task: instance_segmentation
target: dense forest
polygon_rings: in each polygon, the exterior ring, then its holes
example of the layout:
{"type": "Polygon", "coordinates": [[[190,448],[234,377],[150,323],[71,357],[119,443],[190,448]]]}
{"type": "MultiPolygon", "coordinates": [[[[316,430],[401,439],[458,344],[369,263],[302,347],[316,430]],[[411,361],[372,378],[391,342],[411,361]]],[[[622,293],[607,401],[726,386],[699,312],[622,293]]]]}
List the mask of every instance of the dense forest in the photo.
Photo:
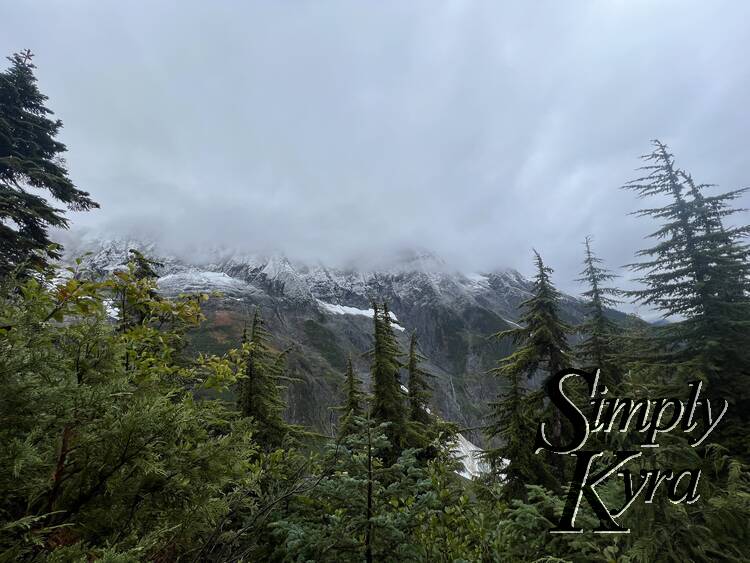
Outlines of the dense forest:
{"type": "MultiPolygon", "coordinates": [[[[454,451],[458,427],[429,408],[432,383],[415,333],[407,350],[397,343],[387,302],[374,302],[371,349],[359,351],[371,367],[368,387],[349,363],[341,378],[336,433],[328,436],[284,420],[285,390],[291,379],[284,356],[257,310],[247,318],[243,337],[224,355],[199,354],[189,346],[191,333],[205,321],[201,307],[211,296],[191,294],[169,299],[157,291],[155,261],[134,249],[129,262],[106,277],[96,276],[77,263],[61,264],[61,248],[52,242],[50,229],[69,225],[60,204],[78,212],[99,207],[91,195],[75,187],[61,158],[67,148],[56,139],[60,128],[37,86],[31,52],[14,54],[0,77],[0,561],[528,561],[551,562],[750,561],[750,250],[744,241],[750,227],[736,224],[738,190],[720,194],[679,167],[667,146],[655,140],[635,179],[622,186],[646,203],[640,215],[654,224],[649,247],[636,251],[639,289],[621,291],[585,232],[580,280],[589,315],[579,327],[562,322],[553,271],[536,251],[533,295],[524,302],[520,327],[489,336],[513,343],[513,351],[487,377],[501,378],[505,391],[487,404],[485,474],[472,480],[461,476],[454,451]],[[708,442],[693,449],[684,433],[667,434],[629,468],[702,469],[698,501],[674,504],[661,489],[649,504],[637,500],[620,520],[630,534],[596,534],[598,517],[585,502],[576,519],[584,534],[550,534],[561,518],[576,457],[533,452],[538,422],[548,421],[556,438],[564,440],[573,430],[533,382],[570,367],[599,372],[613,396],[688,399],[689,382],[700,381],[709,398],[729,400],[729,410],[708,442]],[[605,311],[629,299],[661,312],[669,323],[615,323],[605,311]]],[[[609,452],[640,449],[638,436],[616,432],[597,436],[598,447],[609,452]]],[[[609,507],[622,506],[625,483],[614,477],[598,490],[609,507]]],[[[583,396],[581,409],[592,408],[583,396]]]]}

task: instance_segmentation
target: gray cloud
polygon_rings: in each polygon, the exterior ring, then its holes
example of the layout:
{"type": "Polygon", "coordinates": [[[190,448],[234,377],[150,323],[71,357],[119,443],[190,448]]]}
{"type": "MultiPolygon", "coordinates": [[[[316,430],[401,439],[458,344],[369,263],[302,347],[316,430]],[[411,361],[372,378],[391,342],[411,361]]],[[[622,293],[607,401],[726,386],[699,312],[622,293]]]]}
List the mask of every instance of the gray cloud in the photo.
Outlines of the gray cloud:
{"type": "Polygon", "coordinates": [[[74,216],[75,225],[114,234],[147,232],[183,249],[209,241],[251,251],[281,250],[291,256],[335,261],[382,256],[404,247],[430,248],[461,269],[479,269],[505,265],[530,272],[530,248],[535,246],[556,269],[560,287],[575,292],[583,236],[593,234],[598,252],[614,267],[629,262],[653,225],[625,215],[639,205],[632,194],[615,189],[629,179],[653,136],[670,143],[680,163],[702,181],[715,182],[727,189],[750,183],[746,161],[748,67],[750,4],[732,1],[641,1],[508,3],[490,2],[111,2],[17,2],[4,5],[0,49],[7,53],[27,47],[35,51],[41,86],[65,126],[62,136],[70,150],[68,159],[73,179],[102,203],[102,210],[74,216]]]}

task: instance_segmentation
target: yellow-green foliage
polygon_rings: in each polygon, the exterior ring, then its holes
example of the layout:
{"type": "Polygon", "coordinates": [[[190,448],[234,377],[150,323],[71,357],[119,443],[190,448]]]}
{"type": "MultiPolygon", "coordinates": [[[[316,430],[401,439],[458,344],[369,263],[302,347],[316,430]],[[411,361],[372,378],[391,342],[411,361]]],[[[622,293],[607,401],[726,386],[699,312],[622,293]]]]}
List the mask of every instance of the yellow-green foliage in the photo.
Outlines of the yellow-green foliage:
{"type": "Polygon", "coordinates": [[[191,389],[203,387],[225,387],[237,380],[236,355],[190,359],[182,354],[183,335],[202,321],[199,296],[169,300],[158,298],[152,279],[135,277],[132,266],[103,281],[87,281],[72,268],[63,276],[37,274],[20,281],[11,277],[4,281],[0,296],[0,503],[0,560],[18,560],[63,549],[73,558],[104,556],[107,548],[138,558],[173,558],[196,547],[230,508],[229,492],[236,487],[250,487],[254,476],[253,460],[256,455],[250,427],[217,401],[195,401],[191,389]]]}

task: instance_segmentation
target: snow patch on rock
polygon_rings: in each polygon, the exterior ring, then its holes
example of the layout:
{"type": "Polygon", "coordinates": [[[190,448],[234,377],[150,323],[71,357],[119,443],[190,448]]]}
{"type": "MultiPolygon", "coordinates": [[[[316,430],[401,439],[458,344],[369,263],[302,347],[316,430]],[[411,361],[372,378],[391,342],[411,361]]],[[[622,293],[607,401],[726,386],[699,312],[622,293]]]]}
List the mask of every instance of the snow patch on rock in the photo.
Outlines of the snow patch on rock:
{"type": "Polygon", "coordinates": [[[120,310],[116,305],[114,299],[106,299],[102,302],[104,307],[106,315],[111,319],[116,320],[120,320],[120,310]]]}
{"type": "Polygon", "coordinates": [[[486,290],[490,288],[490,283],[488,275],[477,273],[467,273],[464,277],[469,281],[469,285],[475,289],[480,290],[486,290]]]}
{"type": "MultiPolygon", "coordinates": [[[[372,319],[374,315],[374,311],[372,308],[364,309],[342,305],[329,303],[316,299],[317,302],[320,307],[328,313],[340,315],[355,315],[364,316],[372,319]]],[[[389,316],[394,322],[393,327],[398,330],[403,331],[406,330],[397,323],[398,319],[393,312],[389,312],[389,316]]]]}
{"type": "Polygon", "coordinates": [[[483,450],[465,438],[462,434],[458,434],[454,450],[453,451],[454,456],[462,462],[464,470],[457,472],[462,476],[468,479],[478,477],[486,472],[486,465],[480,457],[483,450]]]}

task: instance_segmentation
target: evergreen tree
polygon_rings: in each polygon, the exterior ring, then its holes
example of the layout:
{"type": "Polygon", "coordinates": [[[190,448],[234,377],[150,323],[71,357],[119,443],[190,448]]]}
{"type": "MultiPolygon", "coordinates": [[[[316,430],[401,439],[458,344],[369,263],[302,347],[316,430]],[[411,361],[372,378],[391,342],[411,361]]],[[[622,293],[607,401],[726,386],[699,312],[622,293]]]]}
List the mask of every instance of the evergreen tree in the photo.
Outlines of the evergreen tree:
{"type": "Polygon", "coordinates": [[[407,418],[404,397],[399,376],[402,365],[400,359],[401,353],[391,323],[390,315],[386,303],[380,307],[377,303],[373,303],[374,317],[374,346],[370,353],[371,359],[371,379],[373,387],[373,392],[371,408],[371,417],[378,423],[388,423],[387,436],[393,450],[392,461],[406,444],[407,434],[406,422],[407,418]]]}
{"type": "Polygon", "coordinates": [[[141,252],[136,249],[129,249],[130,261],[134,265],[133,272],[137,280],[146,278],[155,279],[159,277],[156,269],[164,266],[164,264],[147,257],[141,252]]]}
{"type": "Polygon", "coordinates": [[[585,254],[584,263],[585,267],[577,281],[588,284],[588,290],[583,293],[588,311],[586,320],[577,329],[585,336],[575,352],[579,361],[586,369],[600,369],[603,376],[609,383],[617,383],[620,378],[620,369],[615,359],[617,352],[615,340],[616,336],[620,331],[618,325],[605,314],[605,307],[614,307],[620,302],[613,297],[619,294],[618,290],[604,284],[617,277],[601,265],[603,261],[595,255],[591,248],[591,237],[585,237],[585,254]]]}
{"type": "Polygon", "coordinates": [[[726,397],[734,403],[728,414],[728,421],[721,430],[739,450],[750,455],[741,428],[750,421],[750,280],[750,249],[744,240],[750,230],[749,226],[727,226],[723,220],[740,211],[731,205],[745,190],[737,190],[709,197],[702,194],[709,186],[695,183],[690,175],[677,167],[666,146],[657,140],[651,153],[643,157],[648,164],[642,168],[648,174],[626,184],[625,188],[635,191],[641,198],[654,197],[669,200],[661,207],[640,210],[637,215],[651,217],[663,223],[651,236],[659,243],[636,253],[647,260],[631,265],[632,270],[643,273],[639,280],[645,288],[628,292],[636,301],[657,308],[672,323],[653,331],[649,349],[643,352],[644,361],[672,370],[684,367],[704,376],[710,383],[708,391],[712,396],[726,397]]]}
{"type": "Polygon", "coordinates": [[[132,278],[132,283],[118,284],[114,301],[119,307],[119,324],[120,330],[130,329],[142,323],[149,313],[144,304],[150,304],[160,300],[156,288],[155,280],[159,277],[156,268],[161,268],[163,264],[151,259],[136,249],[129,249],[129,261],[125,264],[129,272],[128,277],[132,278]],[[148,300],[142,298],[141,292],[148,292],[148,300]]]}
{"type": "Polygon", "coordinates": [[[534,439],[535,426],[539,422],[535,420],[537,397],[530,397],[523,382],[524,374],[519,370],[496,371],[506,378],[505,392],[500,399],[490,405],[493,413],[492,420],[486,431],[489,437],[499,440],[501,445],[484,450],[483,456],[490,468],[485,483],[503,482],[503,497],[526,499],[526,484],[548,484],[555,483],[547,469],[534,454],[531,447],[534,439]]]}
{"type": "Polygon", "coordinates": [[[707,185],[696,185],[688,174],[676,167],[673,156],[664,145],[656,139],[652,153],[643,157],[649,164],[641,168],[649,173],[623,186],[638,193],[641,198],[652,197],[667,198],[670,202],[662,207],[641,210],[636,214],[662,220],[662,226],[649,236],[660,241],[655,246],[639,251],[637,255],[651,259],[630,265],[634,271],[645,273],[638,279],[646,288],[626,292],[637,301],[656,308],[667,318],[683,319],[664,332],[662,341],[674,345],[689,342],[689,346],[672,346],[673,354],[662,357],[666,361],[689,361],[700,358],[704,367],[710,367],[722,354],[739,353],[736,335],[750,325],[747,316],[750,306],[747,295],[750,290],[750,265],[747,261],[750,251],[742,241],[750,230],[747,226],[725,227],[723,219],[739,211],[730,204],[746,190],[738,190],[707,198],[701,192],[707,185]]]}
{"type": "Polygon", "coordinates": [[[425,548],[414,540],[415,530],[422,521],[429,521],[446,508],[438,502],[425,468],[418,461],[413,450],[406,450],[393,461],[393,449],[387,438],[388,426],[363,417],[352,417],[352,432],[329,445],[327,467],[315,488],[298,496],[287,514],[274,524],[274,533],[282,540],[283,552],[288,560],[332,562],[345,561],[423,561],[425,548]]]}
{"type": "MultiPolygon", "coordinates": [[[[497,473],[508,461],[510,465],[506,472],[511,478],[536,475],[540,478],[530,482],[549,483],[547,472],[541,465],[539,456],[529,457],[522,450],[530,450],[528,430],[524,430],[524,424],[534,424],[535,414],[541,415],[541,396],[537,392],[525,398],[522,388],[522,381],[530,379],[540,371],[550,376],[571,365],[571,353],[567,338],[570,328],[558,318],[560,295],[550,280],[552,269],[546,266],[538,253],[534,251],[537,273],[535,277],[532,296],[521,304],[523,313],[519,320],[522,326],[495,334],[498,339],[511,338],[517,349],[503,360],[493,373],[508,380],[509,395],[500,397],[498,401],[492,404],[492,423],[488,428],[488,439],[500,438],[505,444],[487,451],[485,457],[497,473]]],[[[563,430],[559,409],[551,408],[551,431],[554,442],[560,443],[563,430]]],[[[556,467],[555,477],[562,482],[565,465],[563,456],[556,455],[551,458],[556,467]]]]}
{"type": "Polygon", "coordinates": [[[0,332],[0,561],[177,560],[187,556],[227,511],[226,497],[237,488],[249,497],[260,470],[248,461],[258,453],[248,426],[218,401],[196,401],[186,383],[202,388],[205,381],[221,392],[235,379],[235,366],[225,357],[182,358],[175,349],[201,318],[197,300],[183,298],[155,301],[149,296],[154,280],[138,280],[127,270],[100,282],[85,280],[75,272],[64,278],[52,270],[43,277],[6,278],[0,284],[0,318],[11,327],[0,332]],[[122,330],[109,321],[105,308],[114,288],[140,301],[138,308],[146,313],[141,324],[122,330]],[[129,369],[125,369],[122,357],[130,356],[129,369]]]}
{"type": "Polygon", "coordinates": [[[351,356],[347,360],[346,389],[347,394],[345,406],[346,412],[350,412],[354,416],[362,416],[363,412],[363,406],[364,394],[361,389],[361,383],[354,371],[351,356]]]}
{"type": "Polygon", "coordinates": [[[361,383],[354,371],[352,360],[350,355],[347,362],[347,370],[345,376],[345,387],[346,397],[343,405],[337,409],[341,411],[339,430],[339,437],[348,434],[352,428],[352,419],[363,415],[364,394],[361,389],[361,383]]]}
{"type": "Polygon", "coordinates": [[[425,359],[418,350],[418,340],[416,334],[412,333],[410,340],[408,360],[406,365],[407,377],[407,387],[408,413],[406,446],[421,449],[418,455],[421,460],[433,460],[444,449],[455,442],[456,432],[454,425],[444,422],[429,412],[429,405],[431,394],[429,379],[435,377],[420,366],[425,359]],[[441,443],[438,446],[438,438],[441,443]]]}
{"type": "Polygon", "coordinates": [[[282,417],[285,405],[281,395],[283,388],[280,382],[284,379],[284,354],[275,352],[270,345],[270,334],[265,328],[259,309],[255,308],[249,334],[244,330],[242,346],[244,363],[244,378],[240,381],[238,402],[242,417],[252,417],[257,427],[258,440],[268,451],[279,446],[289,429],[282,417]]]}
{"type": "Polygon", "coordinates": [[[15,267],[27,262],[30,266],[46,264],[47,259],[59,258],[59,252],[52,247],[48,234],[48,227],[67,228],[68,220],[43,197],[28,191],[32,189],[46,190],[53,199],[64,204],[71,210],[80,211],[98,207],[86,192],[77,189],[70,179],[61,156],[66,150],[65,145],[55,139],[63,123],[49,117],[52,113],[45,105],[47,98],[38,89],[29,50],[9,56],[11,66],[0,74],[0,276],[6,275],[15,267]]]}
{"type": "Polygon", "coordinates": [[[519,319],[521,327],[503,331],[495,335],[498,339],[510,338],[517,347],[513,353],[502,360],[499,368],[500,372],[518,371],[531,379],[540,369],[550,376],[571,365],[571,354],[567,336],[571,331],[570,327],[559,318],[560,293],[551,282],[550,275],[554,270],[545,265],[540,255],[534,250],[536,270],[531,297],[520,304],[523,313],[519,319]]]}
{"type": "Polygon", "coordinates": [[[409,420],[425,425],[431,424],[431,417],[428,411],[428,407],[431,394],[431,388],[427,380],[434,376],[422,368],[421,363],[426,359],[418,352],[418,341],[416,333],[412,333],[410,340],[410,344],[407,368],[408,377],[407,382],[409,406],[409,420]]]}

